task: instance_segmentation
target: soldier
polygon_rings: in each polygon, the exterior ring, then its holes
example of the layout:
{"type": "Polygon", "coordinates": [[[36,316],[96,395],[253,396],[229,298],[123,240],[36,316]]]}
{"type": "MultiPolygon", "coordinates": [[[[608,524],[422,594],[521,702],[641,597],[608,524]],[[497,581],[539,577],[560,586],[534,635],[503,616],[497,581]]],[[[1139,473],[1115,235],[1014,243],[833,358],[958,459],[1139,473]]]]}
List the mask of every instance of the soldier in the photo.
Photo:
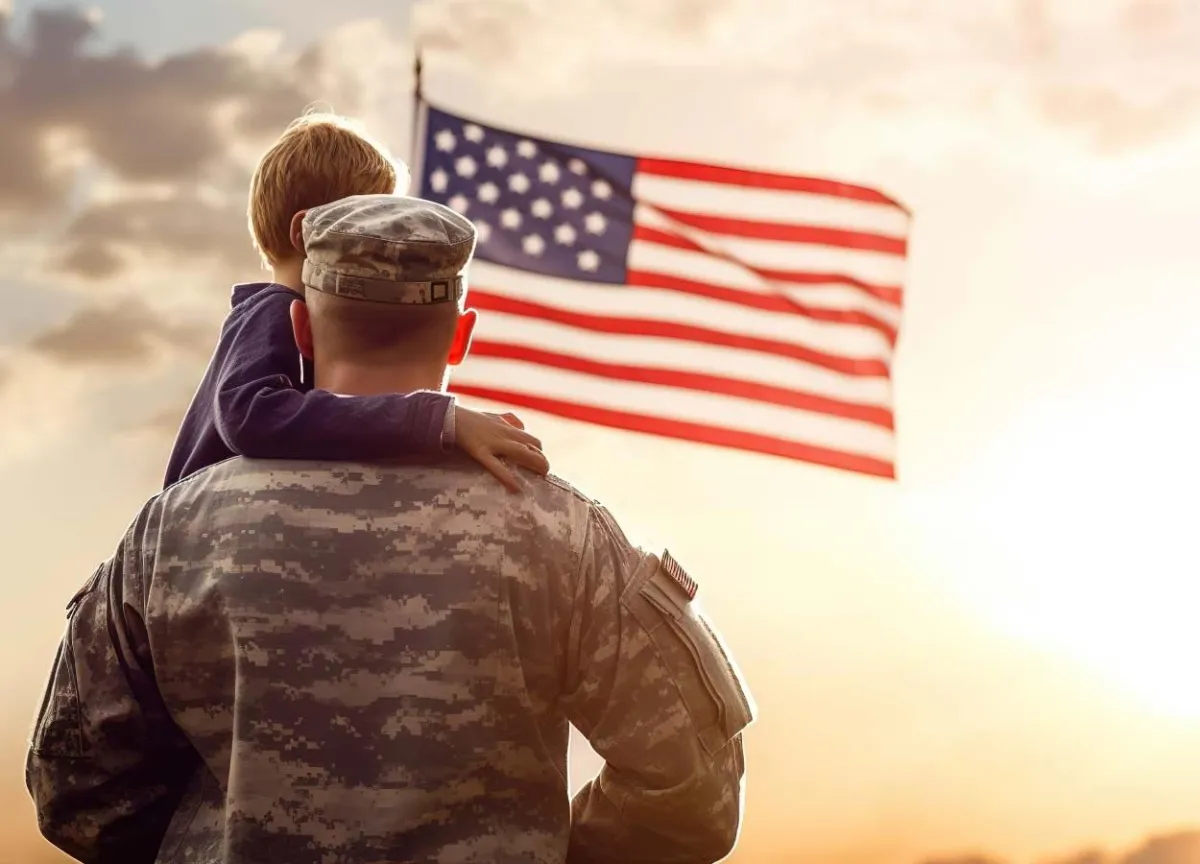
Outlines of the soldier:
{"type": "MultiPolygon", "coordinates": [[[[84,862],[131,864],[391,864],[395,862],[714,862],[730,853],[739,830],[744,759],[741,735],[754,713],[737,669],[694,600],[696,584],[667,552],[652,555],[632,545],[608,511],[559,479],[519,471],[524,494],[508,495],[477,462],[416,456],[378,464],[228,459],[168,488],[145,504],[110,560],[101,565],[67,606],[68,624],[35,726],[26,772],[42,832],[55,846],[84,862]],[[583,733],[607,763],[567,806],[568,722],[583,733]]],[[[408,197],[360,196],[310,210],[302,220],[308,302],[292,306],[296,344],[315,364],[316,386],[341,395],[440,388],[468,346],[476,314],[464,307],[464,272],[475,243],[472,224],[445,207],[408,197]]]]}

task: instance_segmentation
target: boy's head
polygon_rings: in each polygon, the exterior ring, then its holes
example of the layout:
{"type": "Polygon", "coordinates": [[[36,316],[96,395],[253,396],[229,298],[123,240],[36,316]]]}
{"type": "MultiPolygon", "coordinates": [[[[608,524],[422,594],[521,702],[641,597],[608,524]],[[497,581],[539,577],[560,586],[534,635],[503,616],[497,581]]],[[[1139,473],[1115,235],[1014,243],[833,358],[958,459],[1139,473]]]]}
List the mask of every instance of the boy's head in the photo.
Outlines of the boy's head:
{"type": "Polygon", "coordinates": [[[251,181],[248,212],[251,235],[265,265],[273,266],[298,256],[290,238],[292,218],[297,212],[355,195],[405,193],[409,182],[408,168],[390,156],[386,149],[347,119],[328,113],[309,113],[292,122],[261,159],[251,181]]]}

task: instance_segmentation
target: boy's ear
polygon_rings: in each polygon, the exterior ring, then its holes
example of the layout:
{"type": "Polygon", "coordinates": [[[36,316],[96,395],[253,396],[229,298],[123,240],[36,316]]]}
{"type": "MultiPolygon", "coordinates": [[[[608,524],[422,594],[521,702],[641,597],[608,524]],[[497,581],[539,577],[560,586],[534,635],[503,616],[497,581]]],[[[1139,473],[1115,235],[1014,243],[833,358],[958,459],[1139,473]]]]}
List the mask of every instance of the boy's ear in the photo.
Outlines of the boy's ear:
{"type": "Polygon", "coordinates": [[[295,342],[299,351],[303,357],[309,360],[313,360],[313,344],[310,314],[306,303],[300,300],[293,300],[289,308],[295,342]]]}
{"type": "Polygon", "coordinates": [[[290,239],[294,249],[302,255],[304,255],[304,248],[302,230],[302,222],[308,210],[301,210],[292,217],[290,228],[290,239]]]}

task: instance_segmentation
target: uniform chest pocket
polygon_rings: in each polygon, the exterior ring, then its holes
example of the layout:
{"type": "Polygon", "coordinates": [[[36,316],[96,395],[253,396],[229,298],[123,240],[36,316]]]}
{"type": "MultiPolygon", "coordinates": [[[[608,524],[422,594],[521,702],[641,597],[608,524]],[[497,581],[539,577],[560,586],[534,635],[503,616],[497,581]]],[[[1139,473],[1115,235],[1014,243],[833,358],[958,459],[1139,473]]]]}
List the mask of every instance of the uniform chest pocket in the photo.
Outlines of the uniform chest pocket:
{"type": "Polygon", "coordinates": [[[688,599],[675,581],[659,566],[627,602],[647,631],[674,679],[706,751],[714,755],[753,721],[753,708],[740,674],[734,666],[715,632],[695,603],[688,599]]]}

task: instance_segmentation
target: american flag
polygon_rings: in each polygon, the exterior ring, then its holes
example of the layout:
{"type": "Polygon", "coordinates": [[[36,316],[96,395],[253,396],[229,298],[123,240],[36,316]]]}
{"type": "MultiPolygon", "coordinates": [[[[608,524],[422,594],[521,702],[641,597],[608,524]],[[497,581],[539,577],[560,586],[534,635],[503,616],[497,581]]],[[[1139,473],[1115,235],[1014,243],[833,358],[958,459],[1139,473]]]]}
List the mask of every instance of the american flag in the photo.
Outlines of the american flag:
{"type": "Polygon", "coordinates": [[[770,454],[887,478],[896,477],[891,369],[899,325],[910,216],[904,207],[879,191],[829,180],[598,151],[492,127],[421,104],[419,195],[445,204],[472,220],[480,233],[467,302],[481,313],[470,355],[452,377],[452,392],[616,428],[770,454]]]}

